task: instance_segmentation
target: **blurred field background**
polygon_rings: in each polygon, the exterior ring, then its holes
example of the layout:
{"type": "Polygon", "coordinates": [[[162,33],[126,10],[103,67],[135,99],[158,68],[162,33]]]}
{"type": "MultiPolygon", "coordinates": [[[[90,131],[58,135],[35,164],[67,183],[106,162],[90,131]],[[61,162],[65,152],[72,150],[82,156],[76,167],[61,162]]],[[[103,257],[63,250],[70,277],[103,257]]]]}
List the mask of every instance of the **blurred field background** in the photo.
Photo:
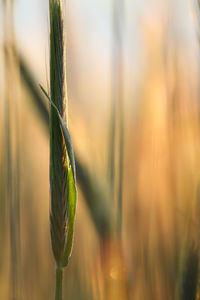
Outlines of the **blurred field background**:
{"type": "MultiPolygon", "coordinates": [[[[200,107],[200,64],[199,49],[200,23],[198,1],[174,0],[137,0],[131,1],[75,0],[66,2],[67,69],[69,102],[69,126],[77,159],[78,195],[78,204],[73,252],[69,265],[64,274],[64,299],[125,300],[129,299],[138,300],[198,300],[200,290],[198,278],[200,213],[200,107]],[[118,206],[120,190],[122,194],[122,207],[118,206]],[[117,223],[122,212],[122,225],[117,223]],[[112,124],[117,140],[113,139],[112,124]],[[120,153],[124,156],[120,164],[120,153]],[[113,169],[115,176],[112,180],[113,169]]],[[[9,1],[0,3],[0,226],[0,299],[30,300],[53,299],[54,287],[54,263],[51,249],[49,227],[49,155],[48,104],[39,89],[41,83],[48,91],[49,57],[48,0],[9,1]]]]}

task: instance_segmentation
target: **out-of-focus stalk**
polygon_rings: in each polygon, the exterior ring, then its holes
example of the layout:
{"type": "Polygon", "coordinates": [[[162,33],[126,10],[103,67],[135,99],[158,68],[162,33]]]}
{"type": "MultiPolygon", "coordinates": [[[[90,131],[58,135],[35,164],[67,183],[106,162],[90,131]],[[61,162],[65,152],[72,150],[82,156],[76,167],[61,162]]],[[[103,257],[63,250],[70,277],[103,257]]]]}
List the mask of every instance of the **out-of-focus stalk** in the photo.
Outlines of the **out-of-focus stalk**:
{"type": "Polygon", "coordinates": [[[104,276],[105,299],[128,299],[128,288],[123,253],[121,236],[122,226],[122,205],[123,183],[123,176],[124,170],[123,166],[124,146],[124,119],[123,115],[124,97],[123,70],[124,66],[123,57],[123,33],[124,5],[123,0],[113,0],[112,5],[113,16],[112,19],[112,52],[111,87],[111,96],[110,127],[108,157],[108,175],[110,187],[110,201],[109,203],[112,208],[110,216],[111,218],[111,233],[102,243],[101,253],[104,276]],[[113,267],[116,273],[115,279],[112,278],[113,267]]]}
{"type": "Polygon", "coordinates": [[[19,102],[19,69],[18,60],[15,49],[14,17],[14,1],[8,0],[4,2],[4,38],[5,86],[5,147],[7,172],[7,178],[6,182],[7,190],[7,201],[9,208],[10,232],[10,281],[11,279],[10,287],[10,295],[11,299],[21,299],[20,278],[20,200],[20,166],[19,143],[19,108],[18,110],[19,102]]]}
{"type": "Polygon", "coordinates": [[[112,98],[111,113],[110,124],[109,147],[108,168],[109,172],[109,176],[111,188],[111,196],[112,200],[117,202],[117,216],[116,220],[117,226],[117,231],[119,235],[121,235],[122,219],[122,204],[123,182],[123,163],[124,141],[124,131],[123,92],[123,35],[124,7],[123,0],[113,0],[113,27],[112,34],[113,38],[112,47],[112,74],[111,72],[112,80],[112,98]]]}

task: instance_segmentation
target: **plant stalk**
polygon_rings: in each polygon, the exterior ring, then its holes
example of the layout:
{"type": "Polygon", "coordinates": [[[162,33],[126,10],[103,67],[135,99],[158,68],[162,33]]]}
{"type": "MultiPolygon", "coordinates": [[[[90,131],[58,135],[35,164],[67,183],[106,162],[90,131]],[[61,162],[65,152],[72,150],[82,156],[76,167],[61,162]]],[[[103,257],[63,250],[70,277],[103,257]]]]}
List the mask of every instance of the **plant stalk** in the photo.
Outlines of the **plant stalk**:
{"type": "Polygon", "coordinates": [[[109,162],[110,176],[111,192],[111,196],[116,204],[117,213],[116,216],[116,230],[118,235],[121,236],[122,222],[122,205],[123,183],[123,171],[124,140],[124,110],[123,105],[124,98],[123,91],[124,87],[123,76],[124,61],[123,56],[123,33],[124,11],[124,4],[123,0],[113,0],[113,27],[112,31],[113,35],[112,48],[112,105],[111,112],[110,135],[110,147],[109,162]]]}
{"type": "Polygon", "coordinates": [[[63,276],[63,272],[62,268],[57,267],[56,270],[56,274],[55,289],[55,300],[62,300],[62,286],[63,276]]]}
{"type": "Polygon", "coordinates": [[[15,49],[14,13],[14,0],[5,0],[4,3],[4,45],[5,77],[5,145],[6,175],[6,202],[8,206],[9,213],[10,245],[10,290],[9,288],[10,298],[16,300],[21,298],[20,273],[20,167],[19,132],[19,101],[20,97],[19,80],[19,71],[18,58],[15,49]]]}
{"type": "MultiPolygon", "coordinates": [[[[55,300],[62,300],[62,267],[66,266],[67,264],[63,262],[63,258],[66,245],[67,232],[66,232],[68,217],[68,188],[67,181],[68,177],[69,161],[62,131],[60,125],[58,116],[54,108],[50,104],[50,182],[51,198],[50,221],[51,240],[52,248],[55,260],[57,266],[56,271],[55,294],[55,300]]],[[[64,23],[62,0],[49,0],[50,26],[50,96],[54,105],[58,110],[64,123],[67,125],[67,98],[66,75],[65,52],[64,23]]]]}

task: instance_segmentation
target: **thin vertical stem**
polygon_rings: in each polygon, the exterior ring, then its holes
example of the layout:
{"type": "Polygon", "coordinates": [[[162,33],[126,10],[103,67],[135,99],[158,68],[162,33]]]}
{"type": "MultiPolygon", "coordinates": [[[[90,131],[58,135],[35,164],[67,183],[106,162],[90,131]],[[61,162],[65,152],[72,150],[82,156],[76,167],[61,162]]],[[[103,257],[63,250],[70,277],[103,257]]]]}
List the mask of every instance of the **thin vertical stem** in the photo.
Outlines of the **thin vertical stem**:
{"type": "Polygon", "coordinates": [[[111,113],[110,130],[109,153],[109,173],[111,188],[111,198],[113,198],[113,201],[117,201],[117,214],[116,218],[117,226],[117,233],[121,236],[122,216],[122,204],[123,182],[123,163],[124,141],[124,133],[123,98],[123,8],[123,0],[113,0],[113,28],[112,32],[113,36],[112,49],[112,102],[111,113]]]}
{"type": "Polygon", "coordinates": [[[63,276],[63,272],[62,268],[57,267],[56,270],[56,274],[55,289],[55,300],[62,300],[62,286],[63,276]]]}
{"type": "Polygon", "coordinates": [[[120,118],[120,127],[119,154],[119,170],[118,189],[118,206],[117,210],[118,214],[117,219],[118,233],[121,237],[122,223],[122,212],[123,214],[122,207],[123,191],[123,187],[124,169],[124,128],[124,120],[123,111],[121,111],[120,118]]]}
{"type": "Polygon", "coordinates": [[[123,0],[118,0],[116,3],[116,34],[118,41],[118,113],[119,123],[118,128],[119,132],[118,155],[118,168],[117,201],[117,229],[119,236],[121,236],[122,224],[122,205],[123,183],[123,175],[124,171],[123,166],[124,160],[123,162],[124,152],[124,111],[123,106],[124,108],[123,101],[123,68],[124,64],[123,59],[123,32],[124,10],[123,0]]]}

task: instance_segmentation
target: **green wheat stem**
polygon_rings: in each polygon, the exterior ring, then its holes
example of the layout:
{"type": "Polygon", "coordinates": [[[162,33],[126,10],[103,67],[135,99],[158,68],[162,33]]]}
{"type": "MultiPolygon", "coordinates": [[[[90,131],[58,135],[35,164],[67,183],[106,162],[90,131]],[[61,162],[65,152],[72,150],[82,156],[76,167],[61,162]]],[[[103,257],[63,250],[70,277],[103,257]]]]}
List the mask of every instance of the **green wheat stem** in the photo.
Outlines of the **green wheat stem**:
{"type": "MultiPolygon", "coordinates": [[[[64,146],[63,139],[59,124],[58,117],[50,105],[50,176],[51,198],[50,224],[51,226],[51,239],[53,252],[57,265],[60,265],[61,258],[64,247],[65,239],[65,232],[67,208],[67,203],[65,202],[64,195],[66,187],[67,169],[64,163],[66,156],[66,151],[64,146]]],[[[51,0],[49,1],[50,13],[50,93],[52,98],[62,117],[66,119],[67,114],[65,92],[65,78],[64,50],[63,21],[61,1],[51,0]]],[[[63,272],[60,266],[56,271],[55,292],[55,300],[62,300],[62,276],[59,274],[63,272]]]]}
{"type": "Polygon", "coordinates": [[[68,265],[68,261],[72,251],[77,194],[76,187],[76,181],[75,162],[71,138],[67,126],[67,98],[66,75],[65,49],[64,26],[63,9],[61,0],[49,0],[50,26],[50,97],[41,86],[50,103],[50,192],[51,196],[50,225],[51,239],[52,249],[57,268],[56,272],[55,293],[55,300],[62,300],[62,269],[68,265]]]}
{"type": "Polygon", "coordinates": [[[62,286],[63,276],[63,272],[62,268],[57,267],[56,270],[56,276],[55,291],[55,299],[58,300],[62,300],[62,286]]]}

